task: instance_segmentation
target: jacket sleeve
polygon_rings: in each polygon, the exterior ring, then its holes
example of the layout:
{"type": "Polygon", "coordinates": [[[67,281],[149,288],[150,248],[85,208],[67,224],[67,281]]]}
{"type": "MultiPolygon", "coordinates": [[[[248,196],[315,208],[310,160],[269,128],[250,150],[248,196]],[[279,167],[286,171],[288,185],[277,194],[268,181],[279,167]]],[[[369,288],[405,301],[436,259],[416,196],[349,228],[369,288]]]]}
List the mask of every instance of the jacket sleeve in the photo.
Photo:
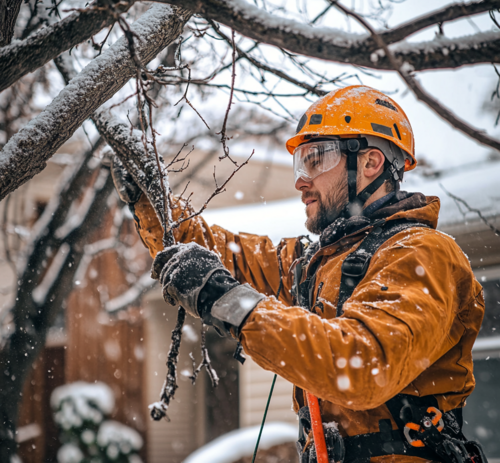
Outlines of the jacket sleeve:
{"type": "MultiPolygon", "coordinates": [[[[280,282],[280,272],[278,256],[278,250],[281,258],[283,287],[280,293],[280,300],[289,305],[292,303],[291,290],[292,279],[290,272],[291,265],[295,259],[297,244],[297,239],[284,239],[277,248],[268,237],[243,233],[234,234],[218,226],[209,227],[201,216],[197,216],[180,224],[174,231],[176,242],[186,243],[194,242],[218,253],[224,265],[240,283],[248,283],[258,291],[268,296],[277,294],[280,282]]],[[[163,249],[162,238],[163,230],[150,203],[143,194],[141,198],[134,206],[134,216],[139,234],[153,258],[163,249]]],[[[174,221],[179,218],[184,209],[183,204],[174,198],[172,202],[172,214],[174,221]]]]}
{"type": "MultiPolygon", "coordinates": [[[[451,238],[433,230],[400,232],[382,246],[373,258],[367,273],[344,306],[344,314],[338,318],[325,319],[299,307],[287,307],[271,297],[263,300],[251,314],[242,329],[240,339],[247,354],[262,367],[278,374],[301,388],[335,404],[342,405],[354,410],[368,410],[379,406],[400,392],[426,369],[458,343],[463,332],[463,326],[456,322],[476,299],[478,287],[466,258],[451,238]]],[[[338,288],[341,262],[345,254],[330,271],[335,274],[335,279],[322,274],[321,279],[338,288]]],[[[327,301],[334,305],[337,301],[327,301]]]]}

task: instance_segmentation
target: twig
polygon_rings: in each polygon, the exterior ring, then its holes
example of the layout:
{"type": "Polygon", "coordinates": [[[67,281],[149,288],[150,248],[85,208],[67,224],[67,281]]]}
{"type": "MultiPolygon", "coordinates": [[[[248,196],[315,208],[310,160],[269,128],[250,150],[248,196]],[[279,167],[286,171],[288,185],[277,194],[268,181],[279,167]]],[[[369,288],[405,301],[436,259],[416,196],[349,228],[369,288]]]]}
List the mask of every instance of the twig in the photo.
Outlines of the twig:
{"type": "Polygon", "coordinates": [[[215,184],[215,189],[209,197],[198,211],[194,212],[186,218],[179,219],[172,224],[172,229],[177,228],[181,224],[186,221],[191,219],[201,214],[207,207],[209,203],[213,198],[219,194],[223,193],[225,191],[225,187],[228,183],[241,168],[248,164],[253,155],[255,150],[253,150],[249,157],[241,164],[239,165],[235,162],[236,167],[227,179],[219,186],[216,179],[215,170],[215,165],[213,176],[215,184]]]}
{"type": "MultiPolygon", "coordinates": [[[[266,64],[262,63],[235,45],[234,44],[239,56],[244,58],[256,67],[273,74],[297,86],[305,89],[309,92],[319,96],[324,96],[327,92],[319,89],[315,86],[313,86],[295,79],[284,72],[274,68],[266,64]]],[[[231,45],[233,43],[229,37],[228,38],[212,20],[208,20],[216,33],[231,45]]]]}
{"type": "Polygon", "coordinates": [[[189,378],[191,379],[193,386],[195,383],[197,378],[203,367],[205,367],[208,374],[210,378],[213,387],[217,387],[219,382],[218,376],[216,372],[212,366],[207,347],[206,346],[205,325],[202,325],[201,332],[201,342],[202,362],[196,368],[196,362],[194,357],[191,352],[189,355],[193,363],[193,374],[189,378]]]}
{"type": "MultiPolygon", "coordinates": [[[[228,138],[226,133],[228,116],[231,109],[233,98],[235,81],[236,73],[236,55],[235,34],[233,29],[232,31],[232,72],[230,93],[228,105],[224,118],[222,127],[220,132],[217,133],[221,135],[221,142],[223,147],[224,155],[221,159],[227,157],[233,164],[237,165],[236,161],[233,160],[229,155],[229,149],[226,143],[229,138],[228,138]]],[[[215,177],[215,171],[214,173],[214,179],[215,177]]]]}
{"type": "Polygon", "coordinates": [[[481,220],[494,232],[496,236],[500,236],[500,230],[493,225],[482,213],[482,211],[476,208],[471,207],[466,201],[451,193],[440,183],[440,186],[444,192],[456,202],[460,210],[459,203],[465,206],[469,212],[472,212],[478,215],[481,220]]]}
{"type": "Polygon", "coordinates": [[[168,407],[172,398],[174,397],[176,389],[178,388],[177,379],[177,366],[182,333],[182,329],[186,315],[186,311],[181,307],[179,307],[176,325],[171,335],[171,343],[166,363],[167,367],[167,376],[160,395],[160,401],[152,404],[149,407],[152,419],[158,421],[165,417],[169,422],[170,420],[167,414],[168,407]]]}
{"type": "MultiPolygon", "coordinates": [[[[174,104],[174,107],[178,105],[180,102],[184,100],[195,112],[205,125],[209,131],[210,130],[211,130],[209,126],[205,120],[192,104],[188,98],[187,99],[187,94],[189,86],[191,79],[191,71],[189,67],[187,67],[188,72],[188,76],[186,88],[184,93],[182,97],[178,102],[174,104]]],[[[162,84],[165,82],[159,81],[158,82],[162,84]]]]}
{"type": "MultiPolygon", "coordinates": [[[[495,90],[492,92],[491,99],[492,102],[495,97],[500,100],[500,73],[496,67],[494,63],[492,63],[492,65],[496,74],[498,78],[497,80],[497,84],[495,90]]],[[[495,127],[497,126],[500,119],[500,109],[495,120],[495,127]]]]}

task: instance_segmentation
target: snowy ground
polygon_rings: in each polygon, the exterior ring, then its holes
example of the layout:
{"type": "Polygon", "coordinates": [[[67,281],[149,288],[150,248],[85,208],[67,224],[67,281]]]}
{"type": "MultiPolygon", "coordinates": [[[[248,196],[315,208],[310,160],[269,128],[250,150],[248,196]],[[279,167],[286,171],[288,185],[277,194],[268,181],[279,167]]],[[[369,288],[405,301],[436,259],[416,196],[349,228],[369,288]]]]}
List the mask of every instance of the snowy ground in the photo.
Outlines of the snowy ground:
{"type": "MultiPolygon", "coordinates": [[[[196,451],[186,458],[183,463],[231,463],[243,457],[252,455],[254,451],[260,426],[254,426],[236,430],[226,434],[214,440],[196,451]]],[[[265,425],[260,443],[259,448],[266,449],[283,443],[296,441],[298,433],[298,427],[288,423],[272,422],[265,425]]]]}

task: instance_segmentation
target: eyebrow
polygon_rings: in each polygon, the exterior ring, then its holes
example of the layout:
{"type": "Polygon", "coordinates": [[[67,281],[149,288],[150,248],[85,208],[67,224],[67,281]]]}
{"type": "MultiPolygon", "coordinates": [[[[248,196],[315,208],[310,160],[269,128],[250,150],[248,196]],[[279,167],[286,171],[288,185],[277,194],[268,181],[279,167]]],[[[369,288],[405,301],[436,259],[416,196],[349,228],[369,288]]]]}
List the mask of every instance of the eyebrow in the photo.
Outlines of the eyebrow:
{"type": "Polygon", "coordinates": [[[305,163],[313,156],[324,155],[324,149],[322,153],[319,149],[317,152],[308,154],[308,155],[304,157],[302,162],[305,163]]]}

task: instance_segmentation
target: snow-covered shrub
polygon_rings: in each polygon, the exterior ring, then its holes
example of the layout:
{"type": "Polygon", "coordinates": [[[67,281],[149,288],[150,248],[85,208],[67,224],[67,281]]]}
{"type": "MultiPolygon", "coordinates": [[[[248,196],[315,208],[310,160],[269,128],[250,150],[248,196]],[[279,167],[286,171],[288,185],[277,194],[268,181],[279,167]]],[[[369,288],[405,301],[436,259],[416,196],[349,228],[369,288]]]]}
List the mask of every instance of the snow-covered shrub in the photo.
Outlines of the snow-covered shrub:
{"type": "Polygon", "coordinates": [[[55,420],[61,431],[60,440],[63,445],[59,451],[57,457],[59,463],[142,463],[137,453],[142,448],[143,442],[141,436],[133,429],[118,422],[106,419],[114,409],[115,402],[112,390],[104,383],[75,382],[55,389],[52,394],[51,401],[55,420]]]}

